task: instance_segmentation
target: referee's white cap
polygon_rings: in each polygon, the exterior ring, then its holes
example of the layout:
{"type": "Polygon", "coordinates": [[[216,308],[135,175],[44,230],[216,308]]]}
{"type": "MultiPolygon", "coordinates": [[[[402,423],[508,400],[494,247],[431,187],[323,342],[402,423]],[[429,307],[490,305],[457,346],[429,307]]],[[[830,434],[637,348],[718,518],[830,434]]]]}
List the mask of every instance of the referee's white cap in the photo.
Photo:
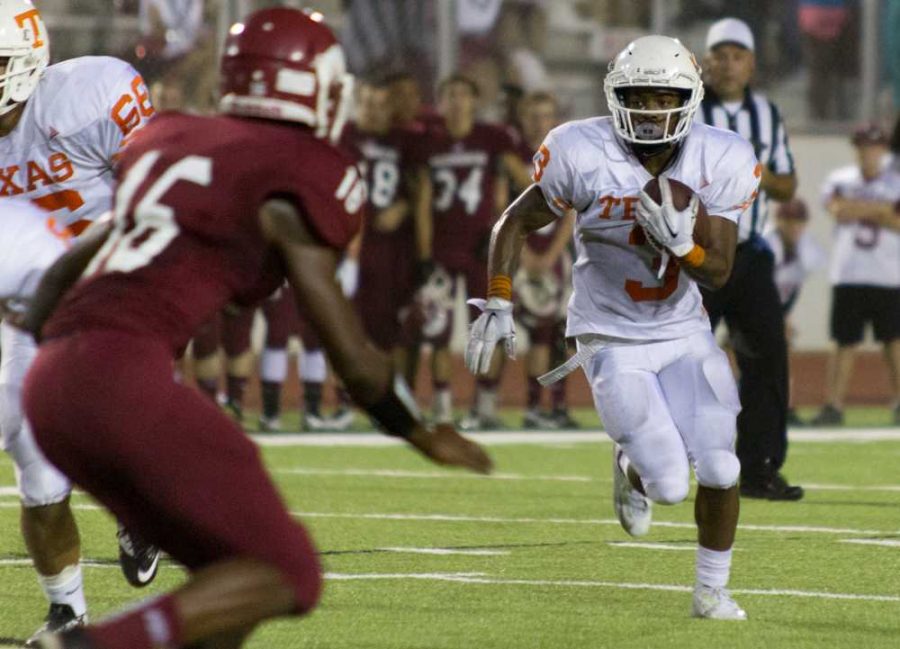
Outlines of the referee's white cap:
{"type": "Polygon", "coordinates": [[[754,51],[755,47],[754,37],[748,25],[743,21],[736,18],[728,17],[715,22],[708,30],[706,41],[706,50],[710,51],[717,46],[721,44],[730,43],[738,45],[750,51],[754,51]]]}

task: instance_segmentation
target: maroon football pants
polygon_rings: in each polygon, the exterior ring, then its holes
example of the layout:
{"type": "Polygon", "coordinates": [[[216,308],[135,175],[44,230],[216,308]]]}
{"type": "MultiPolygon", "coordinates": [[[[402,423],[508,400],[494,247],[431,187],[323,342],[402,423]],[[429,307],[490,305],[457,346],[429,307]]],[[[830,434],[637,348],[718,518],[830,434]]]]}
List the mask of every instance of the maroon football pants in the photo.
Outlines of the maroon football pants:
{"type": "Polygon", "coordinates": [[[256,446],[216,405],[196,390],[174,383],[172,353],[162,342],[143,336],[99,329],[45,342],[26,381],[24,403],[38,443],[51,462],[104,505],[124,524],[192,570],[226,559],[255,558],[276,567],[295,589],[298,613],[310,610],[318,599],[323,578],[314,547],[303,527],[292,519],[263,466],[256,446]]]}

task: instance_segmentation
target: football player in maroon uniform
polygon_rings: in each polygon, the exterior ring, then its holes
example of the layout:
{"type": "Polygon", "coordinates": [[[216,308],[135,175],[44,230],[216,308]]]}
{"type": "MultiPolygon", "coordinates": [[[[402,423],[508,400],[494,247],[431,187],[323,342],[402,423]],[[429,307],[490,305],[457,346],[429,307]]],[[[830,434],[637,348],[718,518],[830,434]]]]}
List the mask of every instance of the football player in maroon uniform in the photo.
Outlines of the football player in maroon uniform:
{"type": "MultiPolygon", "coordinates": [[[[521,253],[519,270],[513,282],[517,309],[516,318],[528,333],[530,344],[525,360],[527,379],[527,407],[523,422],[524,428],[566,428],[578,426],[567,412],[565,379],[556,382],[548,388],[551,394],[551,412],[546,414],[540,410],[542,387],[538,381],[538,377],[566,360],[565,326],[567,291],[566,287],[570,285],[572,257],[570,250],[574,220],[574,212],[530,234],[521,253]]],[[[555,96],[545,92],[535,92],[522,98],[518,106],[518,119],[521,129],[521,139],[518,144],[519,157],[529,166],[548,132],[558,124],[558,106],[555,96]]],[[[528,188],[513,186],[516,195],[528,188]]]]}
{"type": "Polygon", "coordinates": [[[202,394],[173,381],[173,357],[202,323],[227,303],[255,304],[287,280],[318,331],[335,369],[355,399],[389,434],[398,435],[435,462],[487,472],[491,459],[449,426],[426,427],[388,358],[367,341],[357,317],[334,278],[341,251],[357,232],[366,189],[353,162],[329,142],[339,136],[351,87],[341,49],[329,28],[294,9],[274,8],[257,12],[230,29],[222,60],[221,117],[203,117],[174,113],[159,116],[122,156],[113,232],[89,262],[81,255],[65,255],[49,271],[34,300],[27,326],[45,338],[25,387],[24,404],[38,442],[50,460],[123,521],[188,568],[192,574],[184,586],[98,624],[43,638],[43,647],[121,649],[194,646],[238,647],[259,622],[276,616],[307,614],[318,602],[323,576],[312,543],[304,528],[292,519],[260,461],[258,449],[239,427],[202,394]],[[61,297],[62,288],[83,274],[84,279],[61,297]]]}
{"type": "Polygon", "coordinates": [[[355,299],[362,322],[370,339],[394,357],[397,367],[401,367],[408,382],[414,382],[417,347],[400,326],[400,311],[407,307],[415,285],[416,259],[415,225],[411,212],[427,181],[427,170],[422,159],[416,156],[412,133],[392,128],[389,90],[387,85],[376,81],[364,81],[358,87],[356,119],[345,131],[342,142],[356,154],[368,185],[368,217],[365,222],[358,259],[359,279],[355,299]]]}
{"type": "MultiPolygon", "coordinates": [[[[427,159],[430,174],[432,219],[429,243],[433,262],[455,278],[464,277],[468,295],[479,296],[486,290],[486,255],[492,225],[507,202],[506,184],[496,182],[503,173],[521,187],[530,184],[528,169],[515,154],[513,135],[505,128],[476,122],[477,85],[464,75],[453,75],[441,82],[439,89],[439,105],[445,124],[432,132],[427,159]]],[[[449,421],[452,415],[449,381],[451,374],[449,343],[452,336],[452,318],[447,318],[447,325],[437,334],[431,334],[430,341],[433,345],[432,368],[434,395],[434,417],[436,421],[449,421]]],[[[502,359],[499,354],[494,372],[478,377],[474,408],[463,423],[467,429],[496,427],[494,408],[502,359]]]]}

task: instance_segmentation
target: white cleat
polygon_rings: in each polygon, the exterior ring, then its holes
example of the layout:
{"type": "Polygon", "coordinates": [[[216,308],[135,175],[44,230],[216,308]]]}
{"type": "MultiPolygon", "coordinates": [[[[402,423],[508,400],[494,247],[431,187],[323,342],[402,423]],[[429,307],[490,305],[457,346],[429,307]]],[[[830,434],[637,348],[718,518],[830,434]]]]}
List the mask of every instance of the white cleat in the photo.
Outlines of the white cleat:
{"type": "Polygon", "coordinates": [[[728,590],[722,587],[713,587],[701,585],[696,585],[693,594],[692,617],[719,620],[731,620],[742,621],[747,619],[747,614],[734,600],[728,590]]]}
{"type": "Polygon", "coordinates": [[[615,512],[624,530],[633,537],[645,536],[649,531],[652,517],[652,504],[649,498],[634,489],[626,475],[622,470],[619,461],[622,450],[618,444],[614,444],[613,453],[613,497],[615,512]]]}

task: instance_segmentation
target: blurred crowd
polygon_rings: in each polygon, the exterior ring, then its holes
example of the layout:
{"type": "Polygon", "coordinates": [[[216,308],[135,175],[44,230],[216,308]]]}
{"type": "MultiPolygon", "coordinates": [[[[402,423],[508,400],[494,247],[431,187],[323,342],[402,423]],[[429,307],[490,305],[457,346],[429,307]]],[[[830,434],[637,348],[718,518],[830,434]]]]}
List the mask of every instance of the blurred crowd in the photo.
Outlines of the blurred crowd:
{"type": "MultiPolygon", "coordinates": [[[[445,356],[454,316],[451,310],[459,276],[465,276],[469,296],[479,297],[489,223],[524,184],[532,155],[549,129],[576,112],[557,80],[573,70],[596,81],[598,96],[605,49],[595,41],[582,57],[587,66],[559,62],[560,34],[600,31],[617,45],[616,33],[629,36],[651,29],[654,4],[648,0],[456,0],[457,67],[441,80],[436,38],[439,6],[430,0],[335,0],[319,2],[327,20],[336,24],[352,70],[358,79],[354,145],[376,174],[369,182],[385,190],[369,199],[376,224],[356,246],[338,276],[348,294],[367,294],[369,249],[396,231],[409,237],[405,268],[395,271],[410,280],[401,290],[418,297],[392,303],[391,334],[369,332],[400,358],[412,382],[417,369],[418,349],[423,342],[433,349],[431,373],[435,418],[450,417],[450,365],[445,356]],[[457,236],[439,224],[458,207],[463,214],[488,214],[474,234],[471,258],[440,257],[447,250],[440,236],[457,236]],[[427,204],[434,220],[433,252],[421,250],[416,219],[427,204]],[[391,166],[377,156],[396,148],[391,166]],[[440,149],[447,136],[464,144],[440,149]]],[[[711,22],[727,14],[743,19],[756,36],[754,87],[772,89],[793,79],[805,78],[809,119],[855,122],[860,73],[862,2],[853,0],[812,0],[726,2],[722,0],[684,0],[665,4],[670,33],[703,34],[711,22]]],[[[117,52],[109,52],[110,39],[97,38],[96,52],[114,53],[130,61],[145,75],[157,108],[211,113],[216,103],[216,55],[225,3],[200,0],[113,0],[113,14],[137,34],[117,52]]],[[[568,224],[528,248],[516,286],[529,346],[525,425],[539,427],[570,426],[563,383],[545,397],[536,378],[567,354],[560,332],[570,260],[568,224]]],[[[326,417],[320,410],[327,369],[319,346],[287,301],[275,295],[264,311],[268,329],[261,361],[263,428],[278,429],[281,387],[288,373],[287,338],[299,333],[304,342],[299,371],[304,385],[304,426],[311,429],[345,427],[352,419],[345,397],[337,395],[338,409],[326,417]]],[[[219,345],[227,356],[224,400],[240,418],[246,380],[255,359],[249,347],[253,314],[232,311],[210,324],[194,344],[197,380],[213,395],[220,390],[219,345]]],[[[795,300],[802,278],[823,264],[821,249],[802,233],[810,209],[796,200],[781,205],[768,236],[775,255],[786,312],[795,300]]],[[[893,112],[900,106],[900,0],[883,0],[880,5],[884,94],[893,98],[893,112]]],[[[479,380],[469,414],[472,428],[493,425],[500,366],[489,378],[479,380]]],[[[61,0],[55,5],[73,12],[109,12],[108,2],[61,0]]],[[[845,391],[833,370],[828,407],[840,412],[845,391]]],[[[276,1],[246,0],[232,4],[248,11],[276,1]]],[[[379,305],[363,305],[364,315],[379,305]]],[[[826,409],[822,422],[836,416],[826,409]]]]}

